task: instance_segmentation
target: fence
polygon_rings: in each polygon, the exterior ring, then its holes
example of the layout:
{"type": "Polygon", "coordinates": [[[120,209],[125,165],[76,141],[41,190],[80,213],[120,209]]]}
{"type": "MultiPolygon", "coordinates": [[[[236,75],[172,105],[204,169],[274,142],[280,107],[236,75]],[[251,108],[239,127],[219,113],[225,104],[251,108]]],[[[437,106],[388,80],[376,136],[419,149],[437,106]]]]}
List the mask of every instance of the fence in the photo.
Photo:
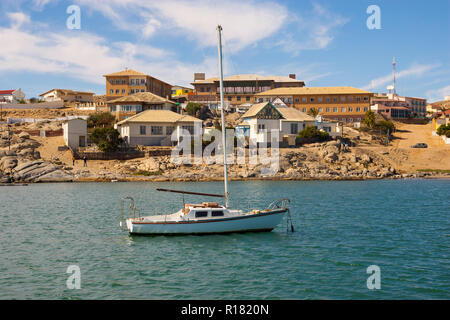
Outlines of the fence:
{"type": "Polygon", "coordinates": [[[136,150],[123,150],[115,152],[85,152],[71,149],[73,155],[75,159],[79,160],[80,159],[84,159],[84,156],[88,160],[126,160],[145,157],[145,152],[136,150]]]}
{"type": "Polygon", "coordinates": [[[45,119],[27,118],[7,118],[7,122],[8,124],[17,123],[30,123],[58,121],[63,121],[77,119],[81,118],[82,119],[87,120],[89,116],[65,116],[67,117],[62,117],[49,119],[45,119]]]}
{"type": "Polygon", "coordinates": [[[63,129],[58,129],[60,130],[20,130],[14,131],[13,130],[14,134],[19,134],[23,132],[25,132],[29,134],[31,136],[50,137],[63,136],[63,129]]]}

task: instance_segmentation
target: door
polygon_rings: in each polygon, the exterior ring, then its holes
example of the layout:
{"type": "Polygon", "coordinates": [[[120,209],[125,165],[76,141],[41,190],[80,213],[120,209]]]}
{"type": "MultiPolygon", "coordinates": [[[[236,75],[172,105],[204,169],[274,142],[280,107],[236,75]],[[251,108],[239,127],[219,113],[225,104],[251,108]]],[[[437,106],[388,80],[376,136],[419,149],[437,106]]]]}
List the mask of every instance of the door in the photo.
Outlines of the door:
{"type": "Polygon", "coordinates": [[[85,147],[86,145],[85,140],[86,142],[85,136],[79,136],[79,147],[85,147]]]}

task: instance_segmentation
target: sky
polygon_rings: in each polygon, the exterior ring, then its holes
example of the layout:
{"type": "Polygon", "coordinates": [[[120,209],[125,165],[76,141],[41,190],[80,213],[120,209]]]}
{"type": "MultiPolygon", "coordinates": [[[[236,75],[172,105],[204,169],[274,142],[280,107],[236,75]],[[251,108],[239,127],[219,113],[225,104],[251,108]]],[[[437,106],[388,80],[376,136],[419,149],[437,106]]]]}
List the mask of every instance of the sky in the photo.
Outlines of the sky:
{"type": "Polygon", "coordinates": [[[442,100],[450,93],[450,0],[419,1],[415,0],[224,0],[163,0],[1,0],[0,5],[0,90],[21,88],[30,99],[53,88],[58,88],[105,93],[105,79],[102,75],[130,68],[145,73],[174,85],[190,86],[194,72],[205,72],[207,77],[216,77],[218,73],[217,37],[216,26],[221,23],[223,30],[224,74],[288,75],[293,73],[308,86],[351,86],[375,92],[386,92],[386,87],[392,83],[392,62],[394,55],[397,63],[397,94],[425,98],[432,102],[442,100]],[[80,28],[68,28],[68,20],[73,24],[73,11],[67,9],[73,5],[78,6],[80,14],[80,28]],[[379,20],[373,20],[373,11],[366,12],[371,5],[379,6],[379,20]],[[367,20],[372,23],[379,21],[379,28],[368,28],[367,20]]]}

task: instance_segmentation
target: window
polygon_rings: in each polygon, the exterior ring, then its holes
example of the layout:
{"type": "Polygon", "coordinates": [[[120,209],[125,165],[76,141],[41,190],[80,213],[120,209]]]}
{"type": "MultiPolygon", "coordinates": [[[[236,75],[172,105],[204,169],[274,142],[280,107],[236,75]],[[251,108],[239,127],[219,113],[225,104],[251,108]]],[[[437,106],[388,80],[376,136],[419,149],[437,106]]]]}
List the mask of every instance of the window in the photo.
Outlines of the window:
{"type": "Polygon", "coordinates": [[[208,215],[208,211],[196,211],[195,214],[195,218],[200,218],[207,217],[208,215]]]}
{"type": "Polygon", "coordinates": [[[239,96],[237,96],[237,101],[241,101],[241,97],[239,96]]]}
{"type": "Polygon", "coordinates": [[[361,108],[360,107],[356,107],[356,112],[360,112],[361,110],[361,108]]]}
{"type": "Polygon", "coordinates": [[[299,98],[295,98],[295,102],[298,103],[300,102],[300,99],[299,98]]]}
{"type": "Polygon", "coordinates": [[[337,97],[333,97],[333,102],[338,102],[338,98],[337,97]]]}
{"type": "Polygon", "coordinates": [[[126,80],[122,80],[121,82],[123,86],[124,85],[126,84],[126,80]]]}
{"type": "Polygon", "coordinates": [[[207,92],[210,92],[211,91],[211,87],[207,87],[207,92]]]}
{"type": "Polygon", "coordinates": [[[353,118],[349,118],[349,122],[353,122],[353,118]]]}
{"type": "Polygon", "coordinates": [[[341,96],[340,100],[341,102],[345,102],[346,101],[346,97],[345,96],[341,96]]]}
{"type": "Polygon", "coordinates": [[[131,93],[134,94],[135,92],[135,90],[133,89],[131,89],[131,93]]]}
{"type": "Polygon", "coordinates": [[[366,102],[370,99],[366,96],[364,98],[365,103],[366,102]]]}
{"type": "Polygon", "coordinates": [[[338,112],[338,108],[337,107],[333,107],[333,112],[338,112]]]}
{"type": "Polygon", "coordinates": [[[246,101],[250,101],[250,96],[247,96],[246,99],[246,101]]]}
{"type": "Polygon", "coordinates": [[[265,124],[258,124],[258,132],[260,133],[264,131],[265,129],[265,124]]]}
{"type": "Polygon", "coordinates": [[[115,93],[118,94],[120,93],[120,90],[118,88],[115,93]]]}
{"type": "Polygon", "coordinates": [[[145,79],[141,79],[141,84],[145,84],[146,80],[145,82],[145,79]]]}
{"type": "Polygon", "coordinates": [[[174,129],[174,127],[172,126],[167,126],[166,129],[166,135],[171,135],[173,133],[174,129]]]}
{"type": "Polygon", "coordinates": [[[341,121],[344,123],[346,123],[346,118],[342,118],[341,121]]]}
{"type": "Polygon", "coordinates": [[[131,85],[134,85],[135,84],[135,80],[133,79],[131,79],[130,82],[131,85]]]}
{"type": "Polygon", "coordinates": [[[345,107],[341,107],[341,112],[346,112],[346,108],[345,107]]]}
{"type": "Polygon", "coordinates": [[[122,94],[125,94],[125,89],[122,89],[122,94]]]}
{"type": "Polygon", "coordinates": [[[307,112],[307,109],[306,108],[302,108],[302,112],[305,113],[307,112]]]}
{"type": "Polygon", "coordinates": [[[163,133],[163,127],[161,126],[151,126],[151,134],[154,135],[162,135],[163,133]]]}
{"type": "Polygon", "coordinates": [[[110,89],[110,94],[113,94],[114,92],[114,90],[112,89],[110,89]]]}
{"type": "Polygon", "coordinates": [[[320,113],[323,112],[323,108],[321,107],[319,107],[318,110],[320,113]]]}
{"type": "Polygon", "coordinates": [[[214,217],[224,216],[224,212],[222,211],[211,211],[211,216],[214,217]]]}
{"type": "Polygon", "coordinates": [[[140,126],[140,134],[142,135],[146,135],[146,126],[140,126]]]}
{"type": "MultiPolygon", "coordinates": [[[[232,97],[230,96],[227,97],[228,101],[232,101],[232,97]]],[[[262,101],[261,100],[261,102],[262,102],[262,101]]]]}
{"type": "Polygon", "coordinates": [[[364,112],[367,112],[368,111],[368,107],[364,107],[364,112]]]}
{"type": "Polygon", "coordinates": [[[359,102],[361,101],[361,97],[356,97],[356,101],[359,102]]]}
{"type": "Polygon", "coordinates": [[[327,97],[326,100],[326,102],[330,102],[331,101],[330,97],[327,97]]]}
{"type": "Polygon", "coordinates": [[[326,112],[330,112],[330,107],[327,107],[326,110],[326,112]]]}
{"type": "Polygon", "coordinates": [[[201,87],[200,90],[201,92],[205,92],[205,88],[203,87],[201,87]]]}
{"type": "Polygon", "coordinates": [[[111,106],[110,108],[110,112],[116,112],[116,106],[111,106]]]}
{"type": "Polygon", "coordinates": [[[315,98],[310,98],[310,102],[315,102],[315,98]]]}
{"type": "Polygon", "coordinates": [[[116,84],[120,84],[120,80],[116,80],[115,82],[116,84]]]}
{"type": "Polygon", "coordinates": [[[293,134],[297,134],[298,132],[298,124],[296,123],[291,123],[290,127],[291,131],[290,133],[293,134]]]}
{"type": "Polygon", "coordinates": [[[183,125],[182,128],[183,129],[188,131],[190,135],[194,134],[194,126],[192,125],[193,126],[187,125],[183,125]]]}
{"type": "Polygon", "coordinates": [[[349,107],[348,110],[349,112],[353,112],[353,107],[349,107]]]}
{"type": "Polygon", "coordinates": [[[302,100],[303,103],[306,103],[307,102],[307,98],[305,97],[303,97],[302,100]]]}
{"type": "Polygon", "coordinates": [[[323,97],[318,97],[318,102],[323,102],[323,97]]]}
{"type": "Polygon", "coordinates": [[[353,97],[351,96],[349,97],[348,98],[348,102],[352,102],[353,101],[353,97]]]}

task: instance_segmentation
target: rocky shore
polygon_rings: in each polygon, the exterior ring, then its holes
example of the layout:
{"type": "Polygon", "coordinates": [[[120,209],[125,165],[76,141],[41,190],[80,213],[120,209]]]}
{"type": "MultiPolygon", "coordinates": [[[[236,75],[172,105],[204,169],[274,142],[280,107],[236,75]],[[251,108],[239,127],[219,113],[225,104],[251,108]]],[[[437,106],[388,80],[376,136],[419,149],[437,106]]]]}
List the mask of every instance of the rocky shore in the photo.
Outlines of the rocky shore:
{"type": "MultiPolygon", "coordinates": [[[[43,160],[37,150],[40,144],[34,140],[26,133],[15,135],[8,139],[7,133],[3,133],[0,140],[0,183],[5,184],[53,182],[96,181],[218,181],[223,180],[223,166],[219,164],[174,164],[169,156],[154,157],[125,161],[114,161],[96,171],[89,167],[78,169],[63,163],[57,158],[49,160],[43,160]]],[[[323,143],[315,143],[292,151],[288,149],[281,149],[278,170],[275,174],[266,174],[263,169],[270,165],[251,165],[248,160],[243,164],[229,164],[229,180],[351,180],[438,177],[450,178],[450,173],[437,174],[432,172],[413,172],[409,173],[401,172],[388,162],[389,153],[379,154],[359,148],[351,147],[339,141],[331,141],[323,143]]]]}

